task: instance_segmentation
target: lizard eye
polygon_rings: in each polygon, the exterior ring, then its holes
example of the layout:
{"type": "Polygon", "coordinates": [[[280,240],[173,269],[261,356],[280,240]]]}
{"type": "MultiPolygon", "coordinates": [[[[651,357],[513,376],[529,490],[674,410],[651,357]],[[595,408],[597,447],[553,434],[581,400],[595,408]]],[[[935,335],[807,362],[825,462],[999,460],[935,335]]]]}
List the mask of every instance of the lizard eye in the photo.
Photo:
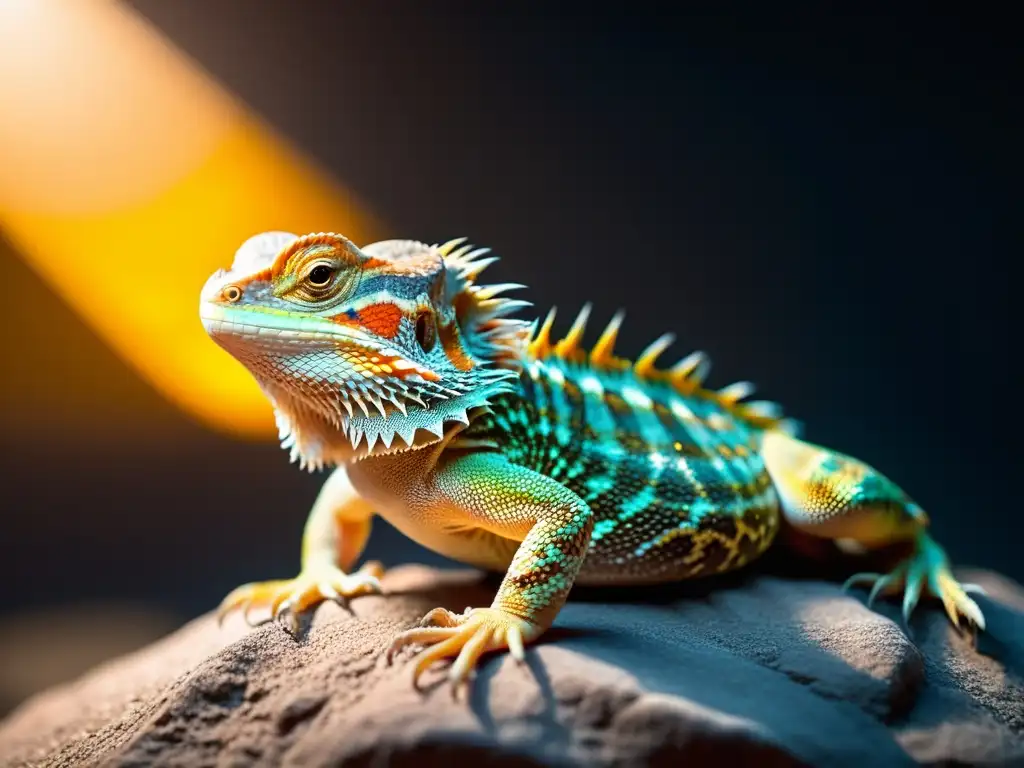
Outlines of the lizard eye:
{"type": "Polygon", "coordinates": [[[335,273],[335,268],[325,264],[320,264],[313,268],[310,272],[307,278],[312,285],[320,287],[327,285],[335,273]]]}
{"type": "Polygon", "coordinates": [[[281,281],[275,288],[280,291],[279,295],[301,304],[322,306],[331,305],[350,293],[354,286],[358,281],[361,273],[359,269],[351,268],[335,259],[321,257],[310,261],[304,261],[296,267],[295,278],[281,281]]]}
{"type": "Polygon", "coordinates": [[[425,352],[430,352],[436,341],[436,329],[432,313],[425,311],[418,314],[416,325],[416,337],[419,344],[425,352]]]}

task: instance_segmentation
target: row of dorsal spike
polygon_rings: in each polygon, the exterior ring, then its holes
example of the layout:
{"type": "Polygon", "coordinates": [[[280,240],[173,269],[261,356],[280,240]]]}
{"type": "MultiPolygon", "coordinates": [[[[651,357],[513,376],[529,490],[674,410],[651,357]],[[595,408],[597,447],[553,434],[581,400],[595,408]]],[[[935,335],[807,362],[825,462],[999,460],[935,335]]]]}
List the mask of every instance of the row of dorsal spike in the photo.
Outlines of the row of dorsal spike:
{"type": "MultiPolygon", "coordinates": [[[[566,361],[585,361],[595,368],[631,368],[638,378],[667,380],[679,389],[689,391],[702,386],[710,370],[711,362],[703,351],[692,352],[667,369],[656,368],[657,361],[676,338],[672,333],[663,334],[648,345],[632,363],[614,355],[614,346],[624,318],[624,312],[620,310],[614,314],[597,341],[587,354],[581,343],[593,305],[589,303],[583,306],[569,330],[561,340],[553,343],[551,335],[557,309],[552,308],[541,325],[534,321],[528,344],[528,354],[536,360],[553,356],[566,361]]],[[[748,381],[739,381],[716,391],[717,400],[733,406],[753,393],[755,387],[748,381]]],[[[773,418],[774,404],[758,401],[745,404],[767,418],[773,418]]]]}
{"type": "MultiPolygon", "coordinates": [[[[518,320],[496,320],[500,317],[531,306],[530,302],[510,299],[499,294],[525,287],[519,284],[508,283],[491,286],[475,286],[471,288],[482,308],[486,308],[491,324],[508,324],[510,328],[492,329],[487,332],[513,339],[523,332],[527,333],[527,348],[530,356],[539,360],[552,355],[565,360],[586,358],[594,368],[632,368],[638,378],[667,380],[683,392],[701,388],[710,371],[711,363],[704,351],[693,351],[668,369],[657,369],[656,364],[660,357],[675,340],[674,334],[666,333],[656,339],[631,363],[614,355],[614,345],[624,317],[622,309],[615,313],[587,356],[582,347],[583,337],[592,307],[589,302],[583,306],[565,337],[554,343],[551,336],[556,310],[552,308],[540,326],[535,322],[530,325],[518,320]]],[[[497,261],[497,257],[487,256],[490,250],[469,245],[466,237],[459,237],[435,246],[461,277],[471,284],[486,267],[497,261]]],[[[728,406],[735,406],[753,393],[754,385],[748,381],[738,381],[715,392],[716,399],[728,406]]],[[[741,403],[745,413],[753,418],[774,421],[781,419],[781,408],[775,403],[759,400],[741,403]]]]}

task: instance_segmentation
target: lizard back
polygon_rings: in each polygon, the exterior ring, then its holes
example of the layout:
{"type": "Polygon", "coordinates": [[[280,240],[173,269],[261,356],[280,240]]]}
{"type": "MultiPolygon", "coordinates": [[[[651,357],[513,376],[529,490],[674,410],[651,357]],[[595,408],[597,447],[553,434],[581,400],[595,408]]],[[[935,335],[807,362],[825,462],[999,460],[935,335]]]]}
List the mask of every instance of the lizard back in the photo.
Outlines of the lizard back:
{"type": "Polygon", "coordinates": [[[634,363],[611,356],[611,347],[622,316],[617,316],[589,355],[578,348],[587,307],[568,336],[553,346],[548,339],[552,316],[530,342],[517,388],[494,399],[490,411],[475,419],[468,434],[494,441],[509,460],[539,472],[565,485],[587,502],[595,516],[595,526],[579,582],[651,583],[707,575],[738,568],[764,552],[779,529],[779,501],[758,448],[764,429],[789,427],[774,404],[763,402],[739,403],[752,389],[745,381],[716,392],[700,388],[709,363],[699,352],[689,356],[668,372],[654,368],[654,360],[672,339],[667,336],[656,341],[634,363]]]}

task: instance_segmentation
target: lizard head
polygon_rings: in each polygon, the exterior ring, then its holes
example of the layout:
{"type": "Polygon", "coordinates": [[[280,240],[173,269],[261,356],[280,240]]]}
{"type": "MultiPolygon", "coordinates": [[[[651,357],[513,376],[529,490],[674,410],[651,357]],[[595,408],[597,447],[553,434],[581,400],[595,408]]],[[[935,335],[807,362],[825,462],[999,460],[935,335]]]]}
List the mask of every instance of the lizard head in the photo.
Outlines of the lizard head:
{"type": "Polygon", "coordinates": [[[456,240],[437,247],[410,240],[388,240],[359,248],[339,234],[313,234],[300,237],[279,231],[253,236],[238,249],[231,268],[212,274],[201,292],[200,315],[208,334],[252,373],[274,407],[282,444],[301,465],[312,469],[369,455],[409,449],[440,440],[452,422],[467,422],[473,409],[486,407],[493,396],[511,388],[520,371],[522,349],[529,332],[527,322],[506,317],[528,303],[499,296],[518,285],[480,286],[475,279],[495,259],[456,240]]]}

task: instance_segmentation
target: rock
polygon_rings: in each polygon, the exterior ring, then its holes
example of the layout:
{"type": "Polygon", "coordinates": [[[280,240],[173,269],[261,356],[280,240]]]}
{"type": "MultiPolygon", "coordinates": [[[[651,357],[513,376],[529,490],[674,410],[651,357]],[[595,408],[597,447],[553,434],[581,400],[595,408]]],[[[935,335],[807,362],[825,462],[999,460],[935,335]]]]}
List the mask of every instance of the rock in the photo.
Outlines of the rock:
{"type": "Polygon", "coordinates": [[[347,611],[331,603],[321,607],[296,640],[276,623],[249,630],[237,615],[219,629],[211,616],[200,617],[161,641],[28,701],[0,725],[0,764],[158,766],[199,765],[421,765],[437,761],[485,761],[500,765],[723,764],[736,761],[767,766],[961,764],[1024,765],[1024,588],[987,572],[962,573],[962,578],[985,585],[991,596],[979,599],[989,624],[977,651],[950,626],[936,603],[925,602],[913,618],[914,643],[898,625],[898,607],[888,603],[875,612],[831,583],[753,575],[662,590],[577,590],[552,631],[528,653],[528,664],[521,668],[505,655],[489,658],[465,700],[453,700],[441,669],[428,673],[422,693],[410,687],[409,650],[388,667],[381,656],[391,637],[439,604],[454,609],[490,603],[496,583],[470,571],[441,571],[411,566],[394,569],[385,579],[388,596],[359,598],[347,611]]]}

